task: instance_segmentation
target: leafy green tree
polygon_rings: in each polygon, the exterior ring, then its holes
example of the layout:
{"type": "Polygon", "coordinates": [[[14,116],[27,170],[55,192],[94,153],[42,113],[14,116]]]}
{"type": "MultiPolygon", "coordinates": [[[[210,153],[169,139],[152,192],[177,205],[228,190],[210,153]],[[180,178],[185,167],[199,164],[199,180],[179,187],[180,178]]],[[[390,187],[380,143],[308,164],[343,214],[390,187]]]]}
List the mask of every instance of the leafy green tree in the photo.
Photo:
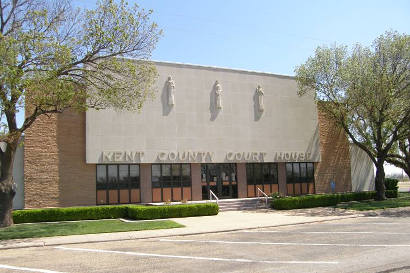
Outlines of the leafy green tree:
{"type": "Polygon", "coordinates": [[[366,152],[376,166],[376,175],[375,184],[378,200],[385,199],[385,191],[384,180],[385,174],[383,166],[396,142],[401,141],[409,136],[410,110],[410,35],[389,31],[378,37],[373,43],[372,47],[365,47],[357,44],[350,52],[346,46],[318,47],[314,56],[309,58],[306,62],[295,69],[300,96],[313,90],[316,94],[316,99],[322,102],[317,105],[323,111],[345,130],[351,141],[366,152]]]}
{"type": "Polygon", "coordinates": [[[108,107],[116,109],[135,110],[140,109],[145,100],[153,94],[153,84],[157,75],[155,67],[148,61],[161,33],[157,26],[150,18],[152,11],[147,11],[137,6],[129,6],[125,1],[99,0],[95,9],[83,10],[73,8],[69,0],[0,0],[0,100],[1,128],[0,141],[8,145],[1,153],[0,204],[0,227],[12,225],[12,200],[15,193],[13,186],[12,170],[14,156],[20,137],[33,123],[40,116],[55,113],[60,113],[68,109],[83,111],[89,108],[101,109],[108,107]],[[26,107],[25,119],[21,127],[17,125],[16,114],[26,107]]]}

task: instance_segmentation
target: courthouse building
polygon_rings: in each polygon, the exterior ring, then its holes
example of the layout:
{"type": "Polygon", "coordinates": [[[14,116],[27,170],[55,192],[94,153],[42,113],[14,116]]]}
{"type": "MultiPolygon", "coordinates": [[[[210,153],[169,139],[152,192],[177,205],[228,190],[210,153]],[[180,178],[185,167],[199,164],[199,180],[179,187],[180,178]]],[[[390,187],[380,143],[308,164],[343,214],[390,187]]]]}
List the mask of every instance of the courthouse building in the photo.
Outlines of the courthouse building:
{"type": "Polygon", "coordinates": [[[25,134],[24,151],[19,162],[25,166],[15,166],[24,173],[17,197],[24,208],[160,202],[170,201],[209,200],[211,190],[220,198],[239,198],[256,197],[258,187],[267,194],[279,192],[285,195],[370,190],[373,186],[373,167],[367,156],[350,144],[344,132],[318,110],[312,93],[301,97],[297,96],[297,84],[293,77],[250,71],[163,62],[155,62],[159,75],[156,84],[157,93],[154,99],[146,102],[141,112],[116,112],[110,109],[102,110],[89,110],[85,113],[68,112],[38,119],[25,134]]]}

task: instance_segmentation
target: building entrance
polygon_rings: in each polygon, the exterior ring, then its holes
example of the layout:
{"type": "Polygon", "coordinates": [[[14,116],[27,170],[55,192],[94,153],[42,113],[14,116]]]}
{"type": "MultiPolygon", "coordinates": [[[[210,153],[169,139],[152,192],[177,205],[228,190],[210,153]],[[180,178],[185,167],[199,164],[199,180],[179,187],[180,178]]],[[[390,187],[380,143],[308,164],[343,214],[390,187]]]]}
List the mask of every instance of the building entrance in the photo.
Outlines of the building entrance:
{"type": "Polygon", "coordinates": [[[225,199],[238,197],[237,183],[236,170],[236,164],[226,163],[220,164],[201,164],[201,174],[202,196],[203,200],[210,198],[210,190],[216,194],[218,198],[225,199]]]}

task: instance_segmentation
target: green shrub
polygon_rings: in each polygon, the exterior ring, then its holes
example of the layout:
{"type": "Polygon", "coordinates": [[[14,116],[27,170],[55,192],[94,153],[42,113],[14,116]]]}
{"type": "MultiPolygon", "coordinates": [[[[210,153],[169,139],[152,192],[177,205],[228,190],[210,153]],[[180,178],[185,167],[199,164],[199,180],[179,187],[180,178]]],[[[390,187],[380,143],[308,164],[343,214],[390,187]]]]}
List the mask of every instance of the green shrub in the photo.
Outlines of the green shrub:
{"type": "Polygon", "coordinates": [[[397,198],[398,196],[398,190],[386,190],[385,193],[386,197],[389,198],[397,198]]]}
{"type": "Polygon", "coordinates": [[[80,207],[58,208],[38,209],[13,211],[13,219],[14,223],[41,222],[70,221],[77,220],[91,220],[104,219],[125,218],[127,215],[127,206],[96,206],[94,207],[80,207]]]}
{"type": "Polygon", "coordinates": [[[212,215],[218,214],[219,209],[218,205],[211,203],[206,203],[204,204],[174,205],[172,206],[153,206],[131,205],[104,206],[82,207],[58,208],[23,210],[13,211],[13,217],[14,223],[52,222],[61,221],[88,220],[125,218],[138,219],[148,219],[171,218],[195,216],[212,215]]]}
{"type": "Polygon", "coordinates": [[[291,209],[306,208],[319,207],[332,206],[342,202],[356,201],[372,199],[376,196],[374,191],[370,191],[368,192],[354,192],[348,193],[326,194],[322,194],[308,195],[293,197],[289,197],[274,199],[271,202],[271,207],[275,209],[284,210],[291,209]]]}
{"type": "Polygon", "coordinates": [[[154,206],[144,206],[132,205],[128,206],[128,217],[131,219],[140,220],[144,220],[166,218],[177,218],[182,217],[201,216],[214,215],[218,214],[219,208],[217,204],[213,203],[200,203],[202,204],[178,205],[154,206]]]}
{"type": "Polygon", "coordinates": [[[398,188],[398,182],[400,182],[396,179],[390,178],[385,178],[385,185],[386,191],[392,190],[396,190],[397,192],[398,188]]]}

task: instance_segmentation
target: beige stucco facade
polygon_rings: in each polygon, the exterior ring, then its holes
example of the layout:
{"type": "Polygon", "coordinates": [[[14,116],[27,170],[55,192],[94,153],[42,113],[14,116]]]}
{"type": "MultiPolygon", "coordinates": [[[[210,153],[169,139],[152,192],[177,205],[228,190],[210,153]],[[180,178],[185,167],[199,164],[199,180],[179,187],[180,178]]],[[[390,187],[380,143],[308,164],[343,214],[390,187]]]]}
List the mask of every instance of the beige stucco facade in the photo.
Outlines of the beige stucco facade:
{"type": "Polygon", "coordinates": [[[317,112],[312,93],[298,98],[296,82],[292,77],[263,73],[201,66],[156,62],[159,75],[156,85],[156,98],[146,102],[141,112],[116,112],[112,110],[89,110],[86,114],[86,163],[128,162],[150,163],[169,162],[213,163],[230,162],[268,162],[301,161],[320,162],[317,112]],[[169,105],[168,77],[172,78],[174,85],[174,105],[169,105]],[[258,108],[259,104],[257,89],[259,85],[263,91],[263,112],[258,108]],[[222,109],[217,109],[216,82],[221,90],[220,101],[222,109]]]}

